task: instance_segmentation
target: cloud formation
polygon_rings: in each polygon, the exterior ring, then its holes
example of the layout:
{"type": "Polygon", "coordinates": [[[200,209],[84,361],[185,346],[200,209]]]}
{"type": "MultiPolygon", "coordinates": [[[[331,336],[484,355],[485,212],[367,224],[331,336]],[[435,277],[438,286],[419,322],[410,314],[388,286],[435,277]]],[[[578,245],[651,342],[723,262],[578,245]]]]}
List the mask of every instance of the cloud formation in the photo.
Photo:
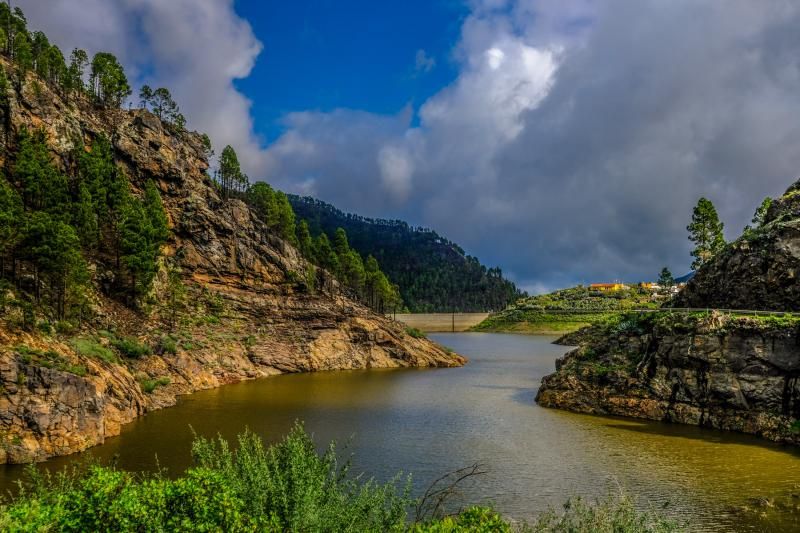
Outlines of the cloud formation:
{"type": "Polygon", "coordinates": [[[358,124],[350,111],[314,117],[327,128],[349,133],[348,143],[335,151],[335,166],[313,120],[285,134],[316,148],[315,156],[299,161],[270,152],[277,162],[268,178],[291,190],[299,176],[315,174],[314,193],[348,210],[402,217],[433,227],[488,261],[500,264],[527,288],[550,288],[582,281],[653,279],[664,264],[681,274],[688,270],[689,260],[685,228],[696,199],[704,194],[716,203],[732,237],[736,236],[764,195],[777,195],[793,180],[800,167],[800,58],[800,6],[779,0],[752,2],[617,0],[602,3],[519,0],[474,1],[455,52],[461,75],[418,109],[419,125],[400,130],[367,113],[358,124]],[[403,203],[384,172],[363,172],[363,163],[387,150],[404,152],[403,203]],[[354,191],[371,191],[363,197],[354,191]]]}
{"type": "Polygon", "coordinates": [[[415,75],[427,73],[431,71],[436,66],[436,62],[435,58],[428,55],[424,49],[419,49],[416,54],[415,59],[415,75]]]}
{"type": "MultiPolygon", "coordinates": [[[[68,54],[75,47],[85,48],[90,54],[100,51],[110,51],[120,58],[133,85],[137,87],[144,83],[169,88],[187,118],[189,128],[209,133],[215,145],[221,147],[227,144],[235,146],[243,166],[254,173],[264,169],[266,157],[259,139],[254,135],[250,101],[233,86],[234,81],[248,76],[262,47],[248,23],[235,13],[232,0],[47,0],[16,0],[15,4],[22,8],[33,28],[42,30],[68,54]]],[[[132,100],[138,102],[135,93],[132,100]]]]}
{"type": "MultiPolygon", "coordinates": [[[[764,195],[779,195],[800,168],[800,4],[783,0],[671,0],[610,0],[600,3],[589,0],[468,0],[471,10],[452,53],[459,77],[415,109],[408,106],[389,116],[351,109],[323,112],[299,110],[284,117],[285,134],[265,149],[253,134],[249,100],[235,89],[233,81],[248,75],[261,48],[248,24],[234,13],[232,0],[53,0],[20,2],[34,27],[43,29],[65,48],[111,49],[140,81],[171,88],[193,127],[209,132],[217,145],[234,144],[248,173],[291,191],[315,195],[342,208],[372,216],[403,217],[413,224],[429,225],[487,262],[500,265],[525,287],[536,290],[580,282],[652,279],[665,264],[681,275],[690,265],[685,228],[697,197],[706,196],[716,203],[732,237],[736,236],[764,195]]],[[[420,49],[416,57],[417,72],[433,69],[433,59],[420,49]]]]}

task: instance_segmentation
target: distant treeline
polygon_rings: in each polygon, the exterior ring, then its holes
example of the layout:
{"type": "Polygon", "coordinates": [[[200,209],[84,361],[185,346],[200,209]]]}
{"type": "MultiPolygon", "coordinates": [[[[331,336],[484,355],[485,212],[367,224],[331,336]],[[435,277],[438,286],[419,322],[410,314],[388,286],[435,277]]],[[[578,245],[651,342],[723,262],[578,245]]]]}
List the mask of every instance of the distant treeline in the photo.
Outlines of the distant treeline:
{"type": "Polygon", "coordinates": [[[398,285],[403,302],[410,312],[471,312],[500,310],[524,295],[511,281],[504,278],[499,268],[486,268],[477,258],[467,255],[461,247],[429,229],[411,226],[402,220],[372,219],[343,212],[331,205],[313,198],[289,195],[289,200],[298,218],[307,221],[312,234],[333,236],[339,227],[345,230],[351,246],[363,255],[373,256],[391,281],[398,285]]]}

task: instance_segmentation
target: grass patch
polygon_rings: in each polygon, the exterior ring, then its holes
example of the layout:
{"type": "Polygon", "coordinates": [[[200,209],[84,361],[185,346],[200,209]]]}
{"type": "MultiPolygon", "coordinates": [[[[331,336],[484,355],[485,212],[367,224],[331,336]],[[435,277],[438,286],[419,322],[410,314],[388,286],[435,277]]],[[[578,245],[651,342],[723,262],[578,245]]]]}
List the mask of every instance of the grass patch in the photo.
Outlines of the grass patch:
{"type": "Polygon", "coordinates": [[[119,362],[117,356],[108,348],[100,344],[96,339],[88,337],[81,337],[73,340],[73,347],[77,353],[84,356],[102,360],[111,363],[119,362]]]}
{"type": "Polygon", "coordinates": [[[159,387],[165,386],[170,384],[171,380],[167,377],[163,377],[155,379],[151,379],[147,377],[143,377],[138,380],[143,391],[148,394],[153,392],[159,387]]]}
{"type": "Polygon", "coordinates": [[[424,332],[416,328],[408,326],[405,329],[406,334],[412,337],[412,338],[419,339],[427,338],[424,332]]]}
{"type": "Polygon", "coordinates": [[[145,344],[138,342],[136,338],[122,337],[120,338],[116,338],[112,340],[112,344],[123,356],[134,359],[138,359],[146,356],[152,354],[151,348],[145,344]]]}
{"type": "Polygon", "coordinates": [[[157,351],[161,354],[177,355],[178,346],[177,341],[174,337],[167,335],[169,336],[164,336],[159,339],[157,347],[157,351]]]}
{"type": "Polygon", "coordinates": [[[61,354],[53,350],[42,351],[21,345],[14,348],[20,359],[24,363],[57,370],[73,374],[82,377],[88,374],[87,368],[83,365],[75,364],[61,354]]]}
{"type": "Polygon", "coordinates": [[[659,304],[653,300],[653,295],[650,291],[636,287],[605,293],[592,291],[587,287],[579,286],[546,294],[521,299],[500,312],[492,315],[471,330],[476,331],[491,331],[539,334],[562,334],[572,332],[587,326],[604,322],[617,315],[631,309],[655,309],[659,304]]]}

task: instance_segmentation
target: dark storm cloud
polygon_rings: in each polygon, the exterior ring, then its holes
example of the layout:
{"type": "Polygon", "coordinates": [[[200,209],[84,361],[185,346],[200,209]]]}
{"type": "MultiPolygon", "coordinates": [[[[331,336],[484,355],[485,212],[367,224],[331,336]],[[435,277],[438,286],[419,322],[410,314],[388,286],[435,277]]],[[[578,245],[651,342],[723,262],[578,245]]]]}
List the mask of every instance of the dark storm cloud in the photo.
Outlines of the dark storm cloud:
{"type": "MultiPolygon", "coordinates": [[[[664,264],[681,274],[688,270],[689,258],[685,227],[696,199],[705,194],[717,204],[731,238],[738,234],[763,196],[780,194],[800,170],[800,19],[796,3],[779,1],[630,1],[562,8],[556,2],[482,5],[466,23],[458,55],[463,58],[461,78],[421,107],[421,126],[386,142],[404,147],[412,168],[409,191],[399,208],[377,173],[357,177],[341,168],[351,155],[353,168],[377,153],[368,141],[381,136],[374,130],[337,153],[337,169],[328,173],[325,159],[303,161],[306,167],[318,164],[326,188],[317,190],[326,199],[355,211],[390,212],[432,226],[487,261],[499,263],[526,287],[550,287],[584,281],[653,279],[664,264]],[[371,188],[374,196],[362,204],[351,192],[371,188]],[[551,60],[558,66],[551,74],[546,64],[551,60]],[[580,28],[580,32],[564,34],[563,28],[580,28]]],[[[289,188],[294,183],[290,162],[284,161],[283,171],[272,175],[289,188]]],[[[305,140],[314,144],[313,127],[307,127],[305,140]]]]}

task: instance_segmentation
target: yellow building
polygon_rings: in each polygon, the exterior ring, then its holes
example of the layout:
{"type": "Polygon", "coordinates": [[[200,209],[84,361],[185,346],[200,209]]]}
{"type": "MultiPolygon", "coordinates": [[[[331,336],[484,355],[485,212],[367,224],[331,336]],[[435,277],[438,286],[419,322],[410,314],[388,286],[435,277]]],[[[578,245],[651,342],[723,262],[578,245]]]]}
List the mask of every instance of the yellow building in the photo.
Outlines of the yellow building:
{"type": "Polygon", "coordinates": [[[592,283],[589,288],[593,291],[608,292],[621,290],[629,288],[625,284],[621,283],[592,283]]]}

